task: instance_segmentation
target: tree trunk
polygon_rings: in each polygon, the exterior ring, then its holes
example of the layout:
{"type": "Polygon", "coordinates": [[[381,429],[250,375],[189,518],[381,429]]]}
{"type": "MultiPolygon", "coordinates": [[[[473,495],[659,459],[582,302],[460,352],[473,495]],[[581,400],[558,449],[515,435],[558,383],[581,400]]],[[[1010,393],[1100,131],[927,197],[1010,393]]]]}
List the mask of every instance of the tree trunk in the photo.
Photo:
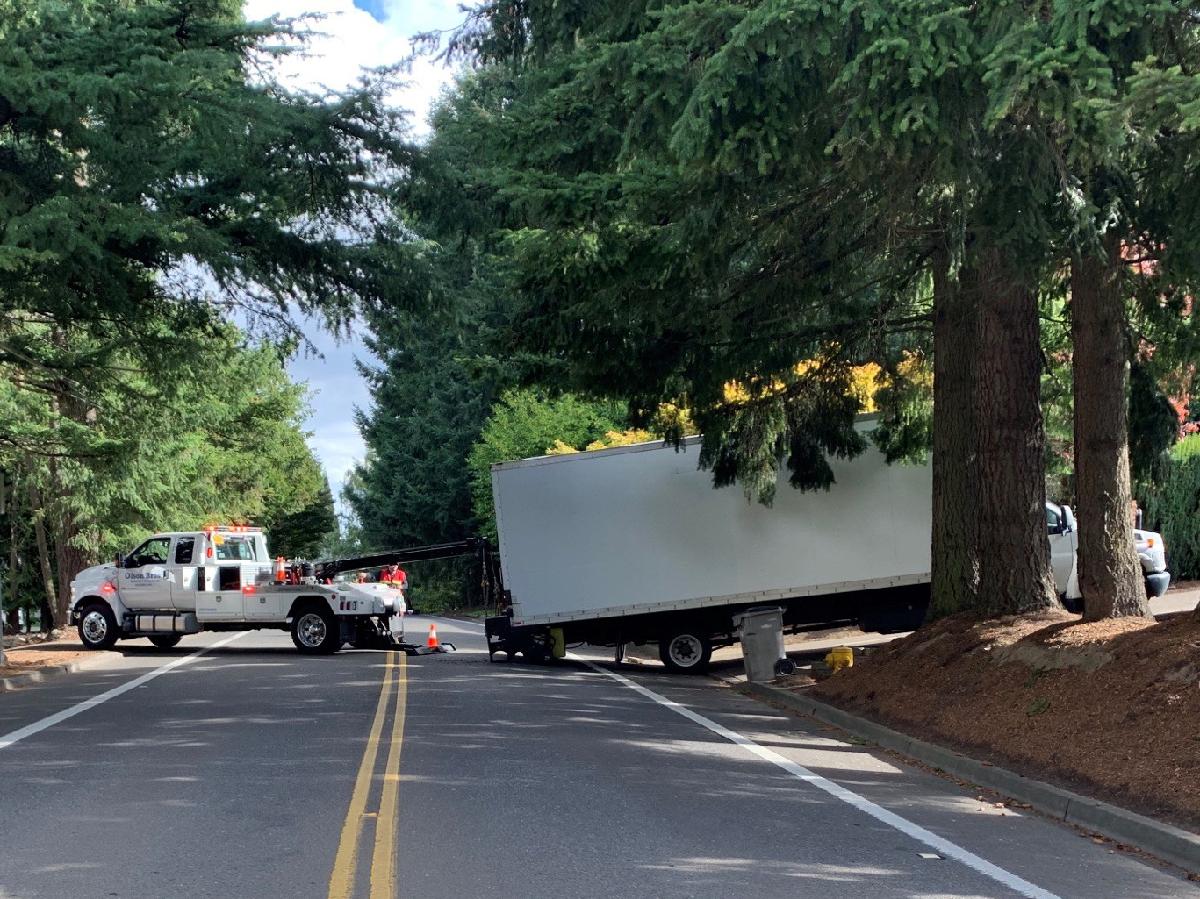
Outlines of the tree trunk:
{"type": "MultiPolygon", "coordinates": [[[[70,597],[70,586],[75,576],[88,565],[88,557],[74,544],[79,530],[76,517],[65,501],[66,492],[57,460],[52,458],[49,463],[49,478],[53,494],[54,524],[54,542],[58,583],[57,595],[52,602],[52,616],[56,627],[65,627],[69,621],[70,597]]],[[[73,391],[69,382],[64,378],[58,384],[58,390],[51,403],[54,412],[79,424],[87,424],[87,408],[73,391]]],[[[54,334],[55,343],[64,351],[68,348],[69,334],[64,328],[54,334]]]]}
{"type": "Polygon", "coordinates": [[[1077,560],[1079,586],[1083,597],[1085,620],[1149,615],[1143,572],[1134,547],[1127,419],[1128,354],[1125,333],[1126,319],[1120,281],[1121,265],[1119,240],[1115,234],[1106,239],[1103,253],[1073,257],[1071,271],[1071,317],[1072,321],[1075,479],[1079,544],[1077,560]]]}
{"type": "Polygon", "coordinates": [[[1006,251],[994,246],[974,250],[971,290],[977,301],[979,343],[975,384],[976,408],[975,428],[978,458],[978,505],[973,511],[978,516],[980,572],[979,606],[987,615],[1022,614],[1059,607],[1051,571],[1045,513],[1045,484],[1044,433],[1040,401],[1041,355],[1037,298],[1006,251]]]}
{"type": "Polygon", "coordinates": [[[58,623],[52,619],[56,596],[54,581],[44,519],[45,513],[41,499],[41,493],[31,478],[29,484],[29,494],[41,575],[43,592],[42,611],[42,631],[49,630],[58,623]]]}
{"type": "Polygon", "coordinates": [[[66,627],[70,619],[70,586],[76,575],[88,566],[88,557],[71,542],[78,532],[73,516],[67,513],[61,520],[56,528],[55,539],[55,548],[58,588],[52,612],[56,627],[66,627]]]}
{"type": "Polygon", "coordinates": [[[9,537],[10,541],[8,567],[8,577],[3,599],[8,605],[10,610],[6,619],[6,632],[15,633],[19,625],[18,606],[20,591],[20,578],[19,574],[20,554],[19,550],[20,532],[19,524],[20,508],[19,498],[20,496],[19,469],[14,466],[7,510],[9,519],[9,537]]]}
{"type": "Polygon", "coordinates": [[[934,323],[934,350],[932,464],[933,482],[931,550],[931,601],[927,618],[931,620],[976,607],[979,583],[978,534],[978,483],[972,472],[975,466],[974,389],[974,364],[976,354],[975,299],[961,291],[962,279],[951,278],[948,252],[942,248],[933,259],[934,323]]]}

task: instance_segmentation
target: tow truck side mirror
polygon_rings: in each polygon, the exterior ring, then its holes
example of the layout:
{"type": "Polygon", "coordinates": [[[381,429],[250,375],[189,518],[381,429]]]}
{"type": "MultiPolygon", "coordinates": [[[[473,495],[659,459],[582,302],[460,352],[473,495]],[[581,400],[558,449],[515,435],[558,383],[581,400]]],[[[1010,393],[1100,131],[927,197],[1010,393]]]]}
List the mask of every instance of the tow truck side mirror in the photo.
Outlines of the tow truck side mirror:
{"type": "Polygon", "coordinates": [[[1076,531],[1077,526],[1074,514],[1069,506],[1063,506],[1063,533],[1076,531]]]}

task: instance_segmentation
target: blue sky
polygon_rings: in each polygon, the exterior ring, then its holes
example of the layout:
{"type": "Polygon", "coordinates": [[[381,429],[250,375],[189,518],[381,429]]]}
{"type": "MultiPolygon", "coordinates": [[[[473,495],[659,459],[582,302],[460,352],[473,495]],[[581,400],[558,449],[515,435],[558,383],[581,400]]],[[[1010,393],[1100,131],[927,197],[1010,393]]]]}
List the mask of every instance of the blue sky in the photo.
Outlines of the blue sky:
{"type": "Polygon", "coordinates": [[[388,18],[388,12],[385,3],[380,0],[354,0],[354,6],[368,13],[379,22],[386,22],[388,18]]]}
{"type": "MultiPolygon", "coordinates": [[[[336,89],[353,82],[362,68],[392,64],[408,56],[410,36],[423,31],[452,29],[462,21],[458,0],[423,0],[419,2],[389,0],[245,0],[246,17],[259,20],[276,14],[287,18],[313,12],[325,17],[314,27],[320,32],[305,57],[286,60],[280,66],[280,78],[299,87],[327,86],[336,89]]],[[[355,359],[369,356],[357,332],[341,342],[314,326],[307,333],[324,358],[301,355],[288,366],[293,378],[306,382],[313,394],[308,429],[314,433],[308,441],[325,468],[336,495],[348,471],[363,457],[364,447],[354,423],[355,408],[368,408],[370,397],[355,367],[355,359]]],[[[427,132],[426,118],[431,105],[452,80],[452,73],[440,64],[425,60],[413,66],[408,86],[394,98],[396,104],[411,111],[413,132],[419,137],[427,132]]]]}

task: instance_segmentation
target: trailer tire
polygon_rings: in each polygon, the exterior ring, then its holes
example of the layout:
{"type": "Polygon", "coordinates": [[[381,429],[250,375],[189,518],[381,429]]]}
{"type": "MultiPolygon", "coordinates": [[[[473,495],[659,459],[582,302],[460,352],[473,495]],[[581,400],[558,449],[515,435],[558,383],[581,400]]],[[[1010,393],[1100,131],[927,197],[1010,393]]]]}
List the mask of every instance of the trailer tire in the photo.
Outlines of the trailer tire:
{"type": "Polygon", "coordinates": [[[79,637],[85,649],[92,650],[106,650],[115,645],[120,635],[118,624],[110,606],[102,601],[96,600],[85,605],[81,611],[78,627],[79,637]]]}
{"type": "Polygon", "coordinates": [[[314,604],[299,609],[293,617],[291,632],[293,643],[300,652],[306,654],[330,654],[337,651],[342,643],[340,629],[334,615],[327,609],[322,609],[314,604]]]}
{"type": "Polygon", "coordinates": [[[182,635],[178,634],[159,634],[148,637],[150,641],[156,648],[163,649],[167,649],[174,648],[182,640],[182,635]]]}
{"type": "Polygon", "coordinates": [[[713,648],[711,639],[701,632],[690,629],[682,629],[668,635],[659,641],[659,652],[661,660],[668,670],[678,673],[702,673],[707,670],[713,648]]]}

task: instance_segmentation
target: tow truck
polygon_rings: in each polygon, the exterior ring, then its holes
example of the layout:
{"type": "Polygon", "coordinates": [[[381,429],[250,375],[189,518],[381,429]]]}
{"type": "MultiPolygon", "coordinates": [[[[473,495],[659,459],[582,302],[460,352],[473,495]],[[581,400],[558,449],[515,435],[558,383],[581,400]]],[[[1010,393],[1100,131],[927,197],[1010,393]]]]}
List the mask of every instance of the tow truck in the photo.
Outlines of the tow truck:
{"type": "Polygon", "coordinates": [[[247,526],[216,526],[197,531],[157,533],[115,562],[84,569],[71,584],[71,618],[86,649],[110,649],[118,640],[144,637],[160,648],[175,647],[184,636],[202,631],[288,630],[299,652],[311,654],[335,652],[347,643],[357,648],[396,648],[414,656],[455,649],[445,640],[434,647],[404,642],[404,615],[409,611],[403,589],[391,583],[352,583],[336,579],[349,572],[392,565],[477,554],[481,560],[485,591],[489,596],[498,590],[499,570],[486,540],[472,539],[314,562],[271,559],[263,529],[247,526]]]}
{"type": "Polygon", "coordinates": [[[271,560],[264,531],[250,526],[218,526],[196,531],[156,533],[116,562],[86,568],[73,580],[71,616],[85,649],[109,649],[120,639],[146,637],[158,648],[173,648],[184,636],[202,631],[288,630],[298,651],[311,654],[332,653],[348,643],[356,647],[389,646],[403,647],[405,600],[403,591],[391,584],[332,582],[335,565],[322,572],[314,562],[271,560]]]}

